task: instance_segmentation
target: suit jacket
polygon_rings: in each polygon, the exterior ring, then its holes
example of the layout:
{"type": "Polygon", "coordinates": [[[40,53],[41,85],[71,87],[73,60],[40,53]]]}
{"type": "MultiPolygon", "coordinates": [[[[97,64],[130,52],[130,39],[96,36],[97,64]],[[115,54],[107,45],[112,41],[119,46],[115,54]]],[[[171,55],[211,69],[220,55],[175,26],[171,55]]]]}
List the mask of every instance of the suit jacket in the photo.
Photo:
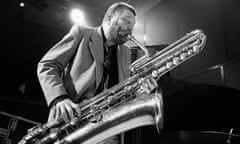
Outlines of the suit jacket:
{"type": "MultiPolygon", "coordinates": [[[[100,27],[93,28],[74,25],[71,29],[63,38],[63,39],[50,49],[43,57],[40,61],[38,65],[38,77],[48,105],[56,98],[62,95],[68,94],[74,102],[80,102],[81,97],[92,97],[96,90],[102,79],[103,73],[103,65],[104,57],[103,40],[100,27]]],[[[128,68],[130,64],[130,52],[129,48],[124,45],[120,45],[122,46],[118,46],[117,52],[118,66],[118,71],[119,81],[126,79],[130,74],[128,68]]]]}

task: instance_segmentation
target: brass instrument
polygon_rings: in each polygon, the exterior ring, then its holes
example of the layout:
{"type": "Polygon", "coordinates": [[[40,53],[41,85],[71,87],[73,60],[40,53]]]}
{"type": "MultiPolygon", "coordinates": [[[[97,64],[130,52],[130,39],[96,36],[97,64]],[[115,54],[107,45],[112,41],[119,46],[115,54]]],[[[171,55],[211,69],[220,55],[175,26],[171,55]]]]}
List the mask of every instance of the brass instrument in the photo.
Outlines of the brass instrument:
{"type": "Polygon", "coordinates": [[[137,45],[144,51],[145,55],[131,64],[130,69],[133,75],[127,79],[107,90],[97,95],[86,102],[80,104],[81,110],[81,118],[77,117],[68,123],[60,122],[58,121],[44,124],[44,125],[33,128],[18,144],[68,144],[77,141],[84,144],[90,144],[99,142],[109,137],[134,128],[146,125],[156,125],[159,132],[163,125],[163,102],[161,93],[156,91],[157,81],[163,75],[201,51],[205,46],[207,36],[200,30],[194,30],[162,50],[150,56],[146,48],[132,36],[128,35],[128,39],[137,45]],[[142,90],[142,85],[149,86],[149,91],[142,90]],[[150,87],[148,82],[154,85],[154,88],[150,87]]]}

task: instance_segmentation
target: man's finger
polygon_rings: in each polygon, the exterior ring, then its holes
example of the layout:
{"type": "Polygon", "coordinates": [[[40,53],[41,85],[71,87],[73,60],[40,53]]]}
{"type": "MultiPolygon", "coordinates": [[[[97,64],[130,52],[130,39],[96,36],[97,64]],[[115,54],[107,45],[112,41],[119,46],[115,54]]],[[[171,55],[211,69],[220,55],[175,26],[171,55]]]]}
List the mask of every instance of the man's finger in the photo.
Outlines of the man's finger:
{"type": "Polygon", "coordinates": [[[75,116],[80,117],[81,115],[81,110],[79,105],[78,104],[74,104],[73,106],[75,111],[75,116]]]}
{"type": "Polygon", "coordinates": [[[52,112],[52,116],[55,120],[57,116],[56,107],[56,106],[53,106],[51,110],[52,112]]]}
{"type": "Polygon", "coordinates": [[[74,111],[72,106],[68,104],[64,106],[66,107],[65,108],[67,113],[69,117],[69,119],[73,119],[74,117],[74,111]]]}
{"type": "Polygon", "coordinates": [[[55,119],[57,120],[61,120],[61,113],[60,109],[56,107],[56,115],[55,119]]]}
{"type": "Polygon", "coordinates": [[[68,122],[70,118],[68,117],[68,113],[66,109],[65,110],[65,106],[62,105],[61,107],[60,105],[61,117],[65,122],[68,122]]]}

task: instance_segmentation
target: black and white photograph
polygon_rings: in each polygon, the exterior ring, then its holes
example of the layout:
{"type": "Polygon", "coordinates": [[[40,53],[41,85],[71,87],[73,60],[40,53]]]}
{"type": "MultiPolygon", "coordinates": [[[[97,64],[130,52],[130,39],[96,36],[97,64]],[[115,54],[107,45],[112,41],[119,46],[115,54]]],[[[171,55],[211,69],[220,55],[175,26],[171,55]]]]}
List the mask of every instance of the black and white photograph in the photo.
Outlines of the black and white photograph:
{"type": "Polygon", "coordinates": [[[7,0],[2,2],[2,38],[1,57],[0,140],[0,144],[240,144],[240,4],[240,0],[7,0]]]}

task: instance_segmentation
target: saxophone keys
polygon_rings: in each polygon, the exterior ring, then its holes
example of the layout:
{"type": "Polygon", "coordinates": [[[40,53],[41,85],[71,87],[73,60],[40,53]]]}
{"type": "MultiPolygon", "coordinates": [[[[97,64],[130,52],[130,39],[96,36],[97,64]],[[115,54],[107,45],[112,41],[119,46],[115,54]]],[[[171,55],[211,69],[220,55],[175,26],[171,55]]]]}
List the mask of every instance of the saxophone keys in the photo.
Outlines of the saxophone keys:
{"type": "Polygon", "coordinates": [[[158,86],[157,82],[154,78],[150,76],[151,77],[143,78],[139,81],[142,83],[139,83],[140,85],[141,86],[137,89],[137,93],[140,94],[145,93],[149,94],[158,86]]]}
{"type": "Polygon", "coordinates": [[[188,55],[192,55],[193,51],[193,49],[190,49],[187,51],[188,55]]]}
{"type": "Polygon", "coordinates": [[[186,51],[185,53],[184,51],[181,55],[180,53],[180,59],[182,60],[186,59],[187,55],[186,51]]]}
{"type": "Polygon", "coordinates": [[[103,115],[101,114],[97,114],[99,115],[96,115],[90,119],[90,122],[95,123],[102,121],[103,117],[103,115]]]}
{"type": "Polygon", "coordinates": [[[193,48],[193,52],[198,52],[199,50],[197,45],[194,45],[193,48]]]}
{"type": "Polygon", "coordinates": [[[111,108],[111,104],[112,105],[117,102],[118,99],[117,98],[113,96],[109,96],[106,100],[106,104],[108,108],[111,108]]]}
{"type": "Polygon", "coordinates": [[[180,58],[178,57],[174,57],[173,60],[173,64],[176,65],[180,62],[180,58]]]}
{"type": "Polygon", "coordinates": [[[152,76],[155,78],[157,78],[159,74],[157,70],[153,70],[152,72],[152,76]]]}
{"type": "Polygon", "coordinates": [[[163,66],[161,67],[157,70],[159,74],[163,73],[167,68],[165,67],[167,66],[163,66]]]}
{"type": "Polygon", "coordinates": [[[102,111],[99,107],[100,106],[94,105],[92,106],[91,106],[90,110],[90,114],[89,114],[87,119],[91,122],[95,123],[101,121],[103,116],[102,115],[103,112],[102,111]]]}
{"type": "Polygon", "coordinates": [[[173,62],[171,61],[169,62],[167,62],[166,65],[167,68],[171,68],[173,66],[173,62]]]}
{"type": "Polygon", "coordinates": [[[139,78],[138,80],[138,84],[142,84],[145,80],[144,78],[139,78]]]}

